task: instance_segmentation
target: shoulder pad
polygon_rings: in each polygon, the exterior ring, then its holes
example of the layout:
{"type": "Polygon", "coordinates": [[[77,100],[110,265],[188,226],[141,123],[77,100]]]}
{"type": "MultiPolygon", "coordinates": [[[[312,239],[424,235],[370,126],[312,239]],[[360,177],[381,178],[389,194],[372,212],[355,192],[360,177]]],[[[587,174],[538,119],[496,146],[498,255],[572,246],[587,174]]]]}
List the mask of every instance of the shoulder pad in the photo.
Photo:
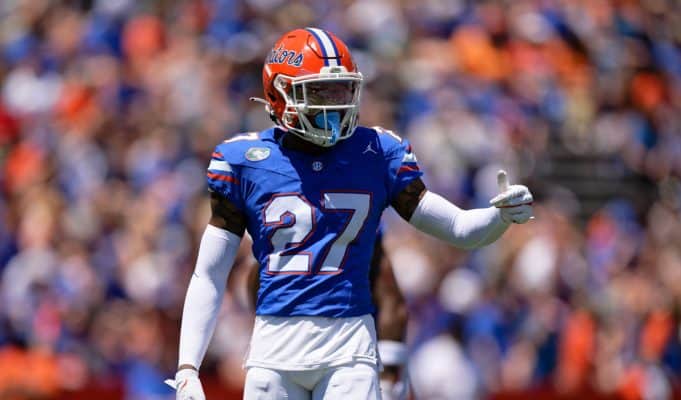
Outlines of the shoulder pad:
{"type": "Polygon", "coordinates": [[[408,145],[408,141],[404,139],[395,133],[391,130],[386,129],[379,126],[375,126],[371,128],[371,129],[377,137],[377,141],[380,147],[386,155],[394,154],[395,152],[399,152],[405,149],[408,145]]]}
{"type": "Polygon", "coordinates": [[[216,158],[220,158],[231,164],[236,165],[242,164],[246,162],[255,162],[267,159],[271,155],[271,150],[267,143],[263,141],[261,133],[255,132],[240,134],[235,136],[224,141],[217,146],[213,155],[216,158]]]}
{"type": "Polygon", "coordinates": [[[397,142],[399,144],[403,143],[403,138],[398,135],[391,130],[383,128],[379,126],[375,126],[371,128],[371,129],[375,131],[382,139],[383,140],[393,140],[397,142]]]}

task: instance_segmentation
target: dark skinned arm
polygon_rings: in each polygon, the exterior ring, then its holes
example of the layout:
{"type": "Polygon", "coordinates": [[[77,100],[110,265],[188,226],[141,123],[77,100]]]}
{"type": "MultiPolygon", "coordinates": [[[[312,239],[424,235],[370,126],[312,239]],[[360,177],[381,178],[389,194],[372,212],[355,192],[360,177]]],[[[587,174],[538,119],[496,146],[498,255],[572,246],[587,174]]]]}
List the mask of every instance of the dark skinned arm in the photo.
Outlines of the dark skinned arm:
{"type": "MultiPolygon", "coordinates": [[[[242,211],[240,210],[227,199],[217,193],[211,192],[210,196],[211,212],[209,224],[218,228],[226,230],[242,238],[246,227],[246,218],[242,211]]],[[[178,367],[178,370],[189,369],[198,370],[198,368],[190,364],[183,364],[178,367]]]]}
{"type": "MultiPolygon", "coordinates": [[[[402,342],[405,340],[408,315],[407,307],[403,296],[397,284],[392,265],[384,250],[381,241],[377,240],[375,245],[371,263],[370,276],[371,289],[374,302],[377,308],[377,319],[376,323],[378,339],[402,342]]],[[[384,366],[381,377],[395,382],[399,379],[401,369],[397,366],[384,366]]]]}
{"type": "Polygon", "coordinates": [[[425,185],[421,179],[417,178],[406,186],[392,201],[391,205],[402,218],[408,222],[411,218],[419,203],[427,190],[425,185]]]}
{"type": "Polygon", "coordinates": [[[236,207],[231,201],[217,193],[212,192],[210,193],[211,213],[209,224],[221,229],[229,231],[242,238],[246,228],[246,217],[243,212],[236,207]]]}
{"type": "MultiPolygon", "coordinates": [[[[373,298],[378,310],[377,333],[380,340],[388,340],[404,342],[406,335],[406,328],[408,317],[407,305],[397,284],[391,262],[385,254],[382,244],[377,241],[374,250],[370,275],[373,298]]],[[[419,178],[409,184],[404,190],[397,195],[391,204],[394,209],[404,220],[409,221],[426,190],[425,184],[419,178]]],[[[400,379],[400,368],[396,366],[385,366],[381,374],[381,378],[396,382],[400,379]]]]}
{"type": "Polygon", "coordinates": [[[247,283],[247,289],[248,297],[253,308],[255,310],[257,302],[258,293],[260,285],[259,278],[259,263],[256,261],[250,268],[248,272],[247,283]]]}

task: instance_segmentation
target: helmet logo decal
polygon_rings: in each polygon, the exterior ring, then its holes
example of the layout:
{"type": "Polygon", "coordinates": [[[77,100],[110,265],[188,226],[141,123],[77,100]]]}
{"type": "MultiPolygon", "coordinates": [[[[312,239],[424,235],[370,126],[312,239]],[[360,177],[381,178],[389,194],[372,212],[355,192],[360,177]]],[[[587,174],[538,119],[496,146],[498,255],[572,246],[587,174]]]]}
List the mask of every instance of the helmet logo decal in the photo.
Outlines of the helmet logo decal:
{"type": "Polygon", "coordinates": [[[272,64],[285,64],[292,65],[298,67],[302,65],[304,58],[302,52],[300,54],[293,50],[284,49],[285,48],[282,46],[276,49],[272,49],[266,61],[267,63],[272,64]]]}
{"type": "Polygon", "coordinates": [[[295,29],[281,36],[266,55],[262,73],[265,107],[274,123],[290,133],[321,147],[329,147],[352,136],[358,123],[358,112],[363,76],[357,69],[349,49],[345,43],[331,33],[319,28],[309,27],[302,29],[295,29]]]}

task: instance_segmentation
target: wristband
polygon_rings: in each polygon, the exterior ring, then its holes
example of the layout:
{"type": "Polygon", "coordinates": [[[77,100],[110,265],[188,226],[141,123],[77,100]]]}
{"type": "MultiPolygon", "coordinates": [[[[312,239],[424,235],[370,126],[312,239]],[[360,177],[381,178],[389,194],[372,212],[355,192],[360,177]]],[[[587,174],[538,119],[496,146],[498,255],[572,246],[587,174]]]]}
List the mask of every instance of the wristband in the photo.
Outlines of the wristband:
{"type": "Polygon", "coordinates": [[[401,366],[407,363],[407,348],[405,344],[399,341],[383,340],[379,340],[377,345],[380,359],[383,365],[390,366],[401,366]]]}
{"type": "Polygon", "coordinates": [[[178,370],[175,376],[175,381],[180,381],[184,379],[193,378],[195,377],[198,378],[198,371],[194,369],[186,368],[184,369],[178,370]]]}

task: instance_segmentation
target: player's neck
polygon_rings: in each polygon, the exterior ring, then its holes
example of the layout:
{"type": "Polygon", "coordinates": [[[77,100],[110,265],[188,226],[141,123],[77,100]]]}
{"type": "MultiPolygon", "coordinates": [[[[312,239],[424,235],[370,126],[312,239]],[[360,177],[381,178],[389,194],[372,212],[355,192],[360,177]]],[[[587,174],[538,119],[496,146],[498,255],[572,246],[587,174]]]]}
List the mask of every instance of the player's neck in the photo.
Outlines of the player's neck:
{"type": "Polygon", "coordinates": [[[327,152],[331,148],[318,146],[303,139],[299,137],[294,134],[288,133],[284,133],[279,143],[285,148],[292,150],[297,151],[308,154],[317,155],[327,152]]]}

